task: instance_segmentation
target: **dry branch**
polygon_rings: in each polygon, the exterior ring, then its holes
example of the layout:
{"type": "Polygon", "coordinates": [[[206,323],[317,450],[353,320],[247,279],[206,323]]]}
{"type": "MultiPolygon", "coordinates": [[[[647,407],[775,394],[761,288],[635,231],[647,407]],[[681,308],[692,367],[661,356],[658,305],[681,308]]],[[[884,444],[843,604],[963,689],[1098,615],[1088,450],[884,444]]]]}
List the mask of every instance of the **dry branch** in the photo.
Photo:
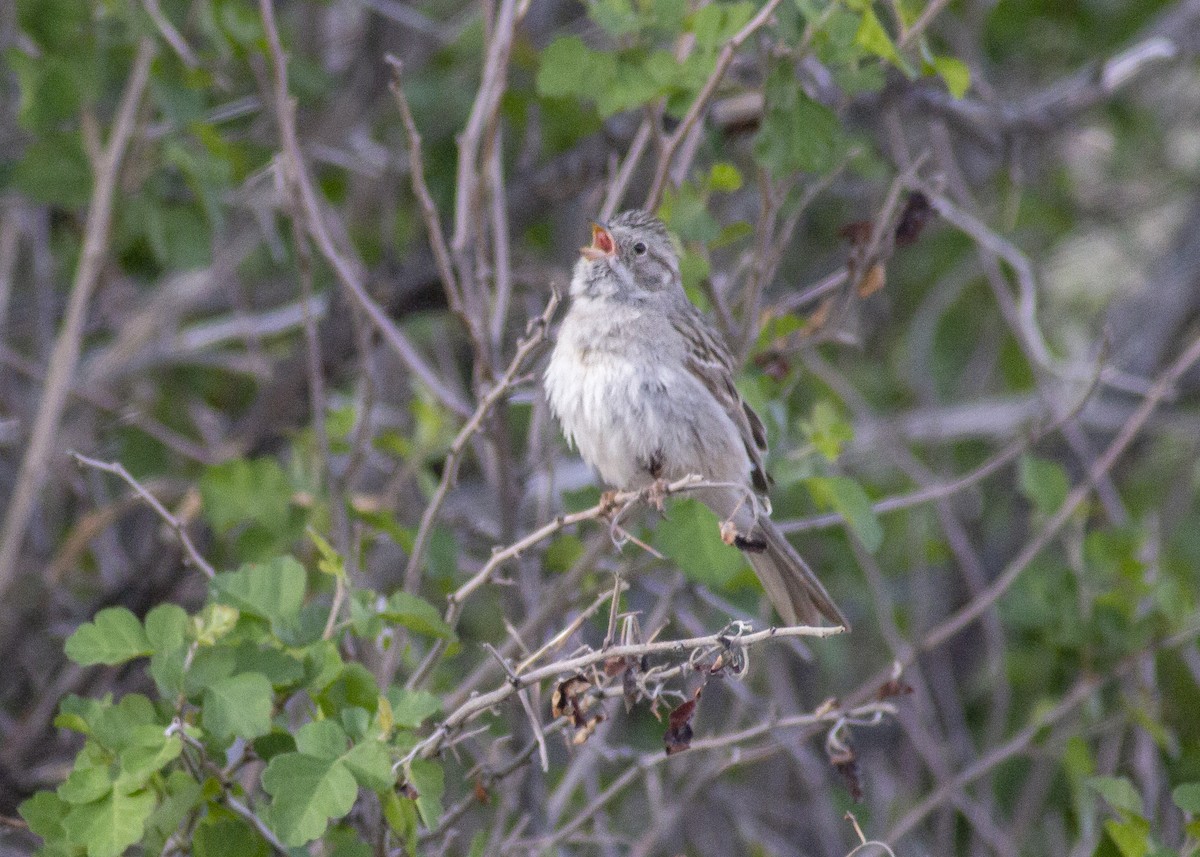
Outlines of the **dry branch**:
{"type": "Polygon", "coordinates": [[[88,211],[82,249],[63,323],[50,358],[41,400],[29,431],[29,442],[8,503],[0,536],[0,599],[12,584],[25,533],[37,495],[43,484],[78,363],[86,318],[91,297],[99,281],[108,243],[119,174],[135,129],[138,110],[148,82],[150,66],[156,49],[152,40],[144,38],[140,42],[117,112],[110,138],[95,166],[95,180],[88,211]]]}

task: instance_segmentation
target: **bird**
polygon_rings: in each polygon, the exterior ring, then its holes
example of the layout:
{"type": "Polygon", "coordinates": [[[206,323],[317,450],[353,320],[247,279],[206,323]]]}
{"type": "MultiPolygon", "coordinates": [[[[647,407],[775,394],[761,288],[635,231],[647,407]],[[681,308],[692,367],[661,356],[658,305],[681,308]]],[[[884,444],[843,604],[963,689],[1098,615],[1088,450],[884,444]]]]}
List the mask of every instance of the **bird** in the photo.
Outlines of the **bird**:
{"type": "Polygon", "coordinates": [[[607,484],[620,491],[641,491],[695,475],[704,480],[694,494],[722,520],[722,537],[744,553],[780,617],[789,625],[817,625],[822,618],[849,630],[849,623],[818,578],[770,518],[769,481],[764,465],[767,442],[765,426],[734,385],[735,363],[726,343],[687,296],[682,283],[678,253],[664,222],[646,211],[625,211],[605,223],[593,222],[591,245],[581,248],[570,285],[568,306],[542,379],[547,401],[567,440],[607,484]]]}

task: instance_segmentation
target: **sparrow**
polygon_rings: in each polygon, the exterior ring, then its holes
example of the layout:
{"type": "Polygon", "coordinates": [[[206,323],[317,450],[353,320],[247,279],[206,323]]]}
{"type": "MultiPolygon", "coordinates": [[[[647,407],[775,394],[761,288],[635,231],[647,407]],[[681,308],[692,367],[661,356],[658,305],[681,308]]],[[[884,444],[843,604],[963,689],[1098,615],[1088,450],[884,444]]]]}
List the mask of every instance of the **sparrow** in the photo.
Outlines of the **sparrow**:
{"type": "Polygon", "coordinates": [[[777,611],[786,624],[818,624],[822,618],[849,629],[849,624],[809,566],[770,519],[769,482],[763,463],[767,445],[765,426],[734,385],[735,364],[726,344],[686,295],[682,283],[678,254],[663,221],[643,211],[629,210],[593,227],[591,244],[581,249],[569,290],[570,303],[543,378],[548,403],[569,442],[608,485],[622,491],[639,491],[696,474],[705,482],[693,493],[722,519],[722,537],[744,553],[777,611]]]}

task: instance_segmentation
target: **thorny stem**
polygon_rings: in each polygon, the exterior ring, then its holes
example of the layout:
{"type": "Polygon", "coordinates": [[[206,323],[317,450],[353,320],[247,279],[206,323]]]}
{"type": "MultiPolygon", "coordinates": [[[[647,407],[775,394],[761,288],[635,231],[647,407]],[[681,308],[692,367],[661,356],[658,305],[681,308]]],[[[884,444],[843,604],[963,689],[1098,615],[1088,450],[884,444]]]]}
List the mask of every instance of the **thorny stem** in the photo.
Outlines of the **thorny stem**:
{"type": "Polygon", "coordinates": [[[207,578],[215,577],[215,569],[199,552],[187,532],[185,523],[172,513],[119,462],[106,462],[85,456],[77,452],[70,452],[71,457],[80,465],[116,475],[128,484],[155,512],[175,533],[189,559],[207,578]]]}
{"type": "Polygon", "coordinates": [[[614,646],[563,660],[514,676],[493,691],[476,696],[466,701],[440,724],[431,735],[412,749],[402,762],[417,758],[428,758],[438,752],[447,738],[473,719],[523,688],[537,684],[546,679],[581,672],[589,667],[611,659],[636,658],[655,654],[692,655],[688,660],[695,660],[695,651],[714,647],[719,650],[747,648],[763,641],[777,638],[800,637],[822,638],[844,633],[843,627],[792,626],[788,627],[773,627],[757,632],[731,634],[724,631],[700,637],[614,646]]]}
{"type": "Polygon", "coordinates": [[[44,388],[29,434],[29,442],[9,498],[0,534],[0,599],[12,584],[25,533],[52,454],[80,355],[88,306],[101,275],[106,254],[119,176],[126,152],[133,137],[139,108],[148,83],[151,62],[155,53],[154,41],[144,37],[140,42],[117,112],[109,142],[95,164],[95,181],[88,209],[82,248],[64,319],[49,360],[44,388]]]}

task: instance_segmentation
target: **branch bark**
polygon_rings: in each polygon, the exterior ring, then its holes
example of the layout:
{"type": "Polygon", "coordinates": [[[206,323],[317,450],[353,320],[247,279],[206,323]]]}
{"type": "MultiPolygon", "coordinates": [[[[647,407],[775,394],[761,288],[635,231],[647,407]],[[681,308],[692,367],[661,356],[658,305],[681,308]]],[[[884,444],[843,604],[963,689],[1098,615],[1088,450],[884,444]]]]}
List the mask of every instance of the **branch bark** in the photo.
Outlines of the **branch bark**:
{"type": "Polygon", "coordinates": [[[55,449],[60,425],[79,360],[86,316],[106,256],[119,174],[136,126],[137,113],[147,86],[150,66],[156,49],[152,40],[144,37],[140,42],[118,109],[109,141],[96,165],[95,183],[89,204],[83,245],[63,323],[50,358],[43,393],[29,433],[29,446],[22,461],[0,533],[0,599],[7,592],[15,578],[18,559],[35,500],[44,482],[49,461],[55,449]]]}

